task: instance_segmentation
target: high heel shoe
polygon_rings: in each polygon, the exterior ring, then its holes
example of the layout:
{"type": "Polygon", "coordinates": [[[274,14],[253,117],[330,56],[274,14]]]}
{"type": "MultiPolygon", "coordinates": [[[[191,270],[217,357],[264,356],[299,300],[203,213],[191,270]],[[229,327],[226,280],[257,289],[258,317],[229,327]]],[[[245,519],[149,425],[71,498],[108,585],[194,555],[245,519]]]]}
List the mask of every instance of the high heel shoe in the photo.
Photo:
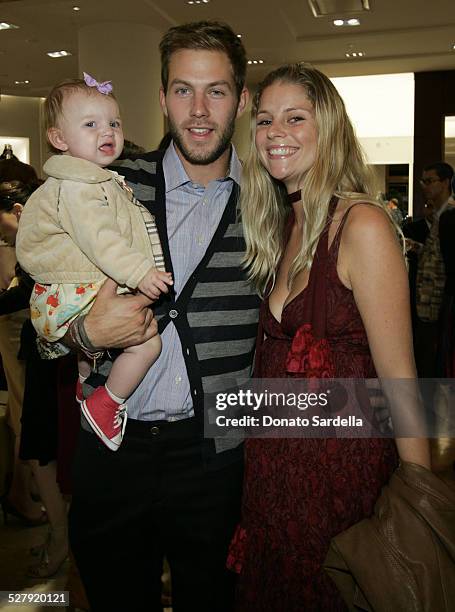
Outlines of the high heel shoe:
{"type": "Polygon", "coordinates": [[[54,529],[49,536],[46,542],[42,548],[39,561],[29,566],[27,570],[27,576],[34,578],[49,578],[55,575],[60,569],[68,557],[68,543],[66,537],[66,527],[54,529]],[[55,541],[55,536],[61,539],[59,548],[55,541]]]}
{"type": "Polygon", "coordinates": [[[49,525],[46,536],[45,540],[39,544],[30,547],[29,551],[31,556],[34,557],[41,557],[42,554],[44,549],[49,546],[51,539],[52,535],[52,531],[49,525]]]}
{"type": "Polygon", "coordinates": [[[59,555],[51,555],[48,548],[44,547],[39,561],[35,564],[30,565],[27,570],[27,576],[33,578],[49,578],[55,575],[60,569],[68,558],[68,550],[64,551],[59,555]]]}
{"type": "Polygon", "coordinates": [[[41,515],[35,518],[32,518],[24,514],[18,510],[15,506],[11,504],[7,498],[4,498],[1,502],[2,511],[5,525],[8,523],[8,514],[20,520],[25,526],[30,527],[40,526],[46,524],[48,520],[47,514],[45,510],[42,510],[41,515]]]}

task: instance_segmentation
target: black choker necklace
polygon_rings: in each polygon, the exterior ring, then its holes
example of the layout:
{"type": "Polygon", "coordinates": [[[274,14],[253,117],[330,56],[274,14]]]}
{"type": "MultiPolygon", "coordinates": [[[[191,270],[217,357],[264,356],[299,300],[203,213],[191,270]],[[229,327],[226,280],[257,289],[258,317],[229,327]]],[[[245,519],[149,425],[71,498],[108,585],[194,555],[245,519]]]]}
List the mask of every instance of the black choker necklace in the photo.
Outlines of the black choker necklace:
{"type": "Polygon", "coordinates": [[[292,193],[288,194],[288,200],[289,204],[292,204],[297,202],[301,200],[301,191],[300,189],[292,193]]]}

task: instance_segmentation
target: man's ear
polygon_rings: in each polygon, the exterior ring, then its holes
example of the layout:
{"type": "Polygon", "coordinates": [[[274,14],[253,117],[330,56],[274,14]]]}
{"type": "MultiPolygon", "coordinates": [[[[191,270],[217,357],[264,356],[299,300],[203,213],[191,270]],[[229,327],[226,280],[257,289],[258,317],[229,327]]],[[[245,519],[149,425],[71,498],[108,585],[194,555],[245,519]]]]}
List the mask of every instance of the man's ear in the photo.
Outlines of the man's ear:
{"type": "Polygon", "coordinates": [[[162,86],[160,87],[159,96],[160,103],[162,110],[163,114],[167,117],[168,117],[168,112],[166,102],[166,94],[162,86]]]}
{"type": "Polygon", "coordinates": [[[249,100],[249,90],[245,87],[244,87],[240,95],[239,100],[236,117],[238,117],[237,118],[241,116],[245,110],[249,100]]]}
{"type": "Polygon", "coordinates": [[[47,130],[47,137],[50,143],[54,148],[59,150],[63,152],[67,151],[69,147],[63,137],[62,131],[56,127],[52,127],[47,130]]]}

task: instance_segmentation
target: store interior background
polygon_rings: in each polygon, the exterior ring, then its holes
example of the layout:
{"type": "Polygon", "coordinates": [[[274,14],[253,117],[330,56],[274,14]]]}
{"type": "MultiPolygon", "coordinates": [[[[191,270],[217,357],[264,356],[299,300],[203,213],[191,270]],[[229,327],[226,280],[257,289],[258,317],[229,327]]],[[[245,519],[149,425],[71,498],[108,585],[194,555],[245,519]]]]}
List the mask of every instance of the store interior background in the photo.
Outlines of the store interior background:
{"type": "MultiPolygon", "coordinates": [[[[396,193],[408,200],[408,213],[419,215],[424,207],[418,182],[424,165],[443,159],[455,167],[455,0],[232,0],[12,0],[0,0],[0,154],[5,143],[12,144],[14,152],[21,160],[32,164],[43,178],[42,167],[49,155],[43,127],[43,101],[52,86],[66,78],[80,77],[84,69],[99,80],[111,79],[122,110],[126,137],[147,149],[156,148],[166,128],[158,102],[160,71],[158,44],[162,34],[171,26],[204,19],[217,19],[229,23],[242,38],[248,54],[248,85],[251,90],[269,72],[284,62],[308,61],[332,78],[344,99],[368,160],[377,172],[379,190],[391,198],[396,193]],[[334,26],[334,19],[355,19],[361,21],[359,26],[334,26]],[[47,52],[66,50],[70,55],[51,59],[47,52]],[[17,25],[18,29],[2,29],[3,22],[17,25]]],[[[45,527],[27,531],[14,524],[2,532],[0,540],[0,580],[4,587],[46,592],[69,589],[76,600],[84,601],[73,565],[67,583],[67,567],[53,579],[36,584],[30,579],[25,583],[24,568],[28,562],[28,549],[44,539],[45,527]]],[[[241,157],[245,158],[249,140],[249,118],[247,112],[237,123],[234,141],[241,157]]],[[[435,469],[444,469],[454,461],[448,438],[440,440],[439,463],[435,462],[435,469]]],[[[6,444],[1,444],[6,428],[3,418],[6,392],[0,393],[0,460],[6,465],[6,444]]],[[[42,609],[28,606],[26,611],[42,609]]]]}
{"type": "MultiPolygon", "coordinates": [[[[20,159],[32,164],[42,176],[42,166],[49,155],[44,134],[42,115],[43,99],[53,84],[67,78],[79,77],[84,69],[100,80],[111,79],[124,116],[125,137],[150,150],[156,147],[165,129],[158,102],[159,76],[158,43],[162,33],[174,24],[203,19],[218,19],[228,22],[241,37],[252,63],[248,67],[248,85],[252,91],[265,74],[285,61],[308,61],[331,77],[344,99],[368,160],[376,170],[379,190],[390,197],[399,194],[409,214],[420,214],[422,203],[418,182],[423,165],[442,159],[455,165],[455,2],[451,0],[295,0],[251,0],[247,3],[237,0],[130,0],[82,0],[78,2],[62,0],[0,0],[0,21],[17,25],[17,29],[0,29],[0,153],[8,141],[20,159]],[[359,26],[334,26],[335,18],[360,20],[359,26]],[[52,59],[46,53],[64,49],[72,55],[52,59]]],[[[234,141],[242,158],[246,156],[249,138],[249,118],[247,112],[237,123],[234,141]]]]}

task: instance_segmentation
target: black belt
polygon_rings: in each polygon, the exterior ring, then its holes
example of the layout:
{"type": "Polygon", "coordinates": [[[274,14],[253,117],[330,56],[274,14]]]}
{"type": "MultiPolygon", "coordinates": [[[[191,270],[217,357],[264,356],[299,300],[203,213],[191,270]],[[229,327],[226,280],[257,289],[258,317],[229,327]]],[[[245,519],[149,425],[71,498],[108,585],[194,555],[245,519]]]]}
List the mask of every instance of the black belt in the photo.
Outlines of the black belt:
{"type": "MultiPolygon", "coordinates": [[[[125,434],[131,434],[137,437],[148,438],[152,436],[179,438],[200,437],[200,428],[195,417],[191,417],[174,421],[159,420],[145,421],[128,418],[127,420],[125,434]]],[[[81,426],[86,432],[94,433],[92,429],[88,424],[83,414],[81,417],[81,426]]]]}

